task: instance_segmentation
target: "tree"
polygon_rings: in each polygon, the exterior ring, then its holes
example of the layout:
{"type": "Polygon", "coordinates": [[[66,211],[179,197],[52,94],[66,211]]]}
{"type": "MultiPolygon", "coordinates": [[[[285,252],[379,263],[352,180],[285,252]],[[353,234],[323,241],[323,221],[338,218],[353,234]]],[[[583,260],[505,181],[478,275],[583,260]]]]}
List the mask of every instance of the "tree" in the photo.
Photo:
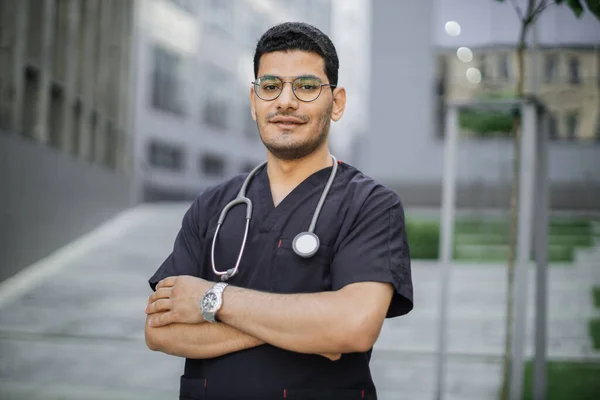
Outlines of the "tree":
{"type": "MultiPolygon", "coordinates": [[[[520,132],[521,122],[520,113],[516,112],[513,119],[513,136],[514,144],[513,177],[510,207],[511,207],[509,253],[507,272],[508,276],[506,314],[506,334],[503,373],[503,382],[501,394],[501,400],[507,400],[509,393],[508,383],[510,375],[513,321],[513,308],[514,268],[516,248],[518,197],[519,187],[518,183],[520,168],[520,132]]],[[[526,38],[529,30],[545,9],[550,6],[564,4],[571,9],[578,19],[584,12],[584,2],[588,10],[600,19],[600,0],[523,0],[527,3],[524,10],[518,0],[510,0],[521,23],[517,47],[517,80],[515,88],[515,98],[524,98],[524,81],[525,61],[524,57],[527,44],[526,38]]],[[[505,0],[494,0],[501,2],[505,0]]]]}

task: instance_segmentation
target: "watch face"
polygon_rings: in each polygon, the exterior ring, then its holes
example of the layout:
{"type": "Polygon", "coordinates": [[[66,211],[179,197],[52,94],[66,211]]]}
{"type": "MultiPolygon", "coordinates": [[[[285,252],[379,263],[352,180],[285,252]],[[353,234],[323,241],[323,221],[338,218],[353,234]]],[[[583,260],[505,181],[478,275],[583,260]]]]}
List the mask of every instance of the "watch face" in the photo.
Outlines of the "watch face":
{"type": "Polygon", "coordinates": [[[213,292],[209,292],[203,297],[202,301],[201,306],[204,311],[211,312],[217,309],[219,305],[219,300],[218,296],[214,293],[213,292]]]}

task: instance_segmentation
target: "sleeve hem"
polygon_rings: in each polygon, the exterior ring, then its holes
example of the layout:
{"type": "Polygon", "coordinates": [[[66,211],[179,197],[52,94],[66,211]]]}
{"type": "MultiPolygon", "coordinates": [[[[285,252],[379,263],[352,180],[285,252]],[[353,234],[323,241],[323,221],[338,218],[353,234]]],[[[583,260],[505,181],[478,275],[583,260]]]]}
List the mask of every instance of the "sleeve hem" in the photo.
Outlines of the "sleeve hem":
{"type": "Polygon", "coordinates": [[[156,289],[156,285],[162,280],[166,278],[171,275],[162,273],[160,274],[156,274],[150,278],[148,282],[150,286],[150,287],[154,292],[156,289]]]}
{"type": "Polygon", "coordinates": [[[333,290],[338,290],[352,283],[367,282],[371,281],[374,282],[391,283],[394,289],[394,294],[389,308],[387,313],[386,318],[390,318],[407,314],[413,309],[413,297],[409,285],[404,284],[395,279],[391,274],[381,273],[358,274],[350,276],[333,286],[333,290]]]}

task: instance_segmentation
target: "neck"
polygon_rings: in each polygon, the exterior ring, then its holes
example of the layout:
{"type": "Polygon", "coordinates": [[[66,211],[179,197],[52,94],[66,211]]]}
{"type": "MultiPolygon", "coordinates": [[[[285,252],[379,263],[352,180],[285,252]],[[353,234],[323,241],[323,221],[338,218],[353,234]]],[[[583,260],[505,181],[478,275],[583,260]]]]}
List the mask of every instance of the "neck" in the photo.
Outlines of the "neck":
{"type": "Polygon", "coordinates": [[[269,179],[272,185],[283,186],[290,186],[294,187],[316,172],[332,165],[332,159],[327,147],[328,146],[324,146],[313,153],[301,159],[293,160],[281,160],[268,153],[267,157],[268,161],[267,168],[269,179]]]}

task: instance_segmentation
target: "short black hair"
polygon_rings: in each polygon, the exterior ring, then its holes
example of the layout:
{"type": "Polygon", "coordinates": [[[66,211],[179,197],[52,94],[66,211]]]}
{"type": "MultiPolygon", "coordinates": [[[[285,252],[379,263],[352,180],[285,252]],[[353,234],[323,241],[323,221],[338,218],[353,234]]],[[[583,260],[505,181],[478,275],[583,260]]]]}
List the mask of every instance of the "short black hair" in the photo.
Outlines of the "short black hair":
{"type": "Polygon", "coordinates": [[[316,53],[322,57],[325,64],[325,72],[329,81],[333,85],[337,85],[338,79],[339,59],[334,44],[327,35],[317,28],[309,24],[302,22],[285,22],[270,28],[262,35],[257,44],[254,59],[254,74],[256,79],[259,69],[260,59],[264,54],[279,51],[290,51],[297,50],[316,53]]]}

